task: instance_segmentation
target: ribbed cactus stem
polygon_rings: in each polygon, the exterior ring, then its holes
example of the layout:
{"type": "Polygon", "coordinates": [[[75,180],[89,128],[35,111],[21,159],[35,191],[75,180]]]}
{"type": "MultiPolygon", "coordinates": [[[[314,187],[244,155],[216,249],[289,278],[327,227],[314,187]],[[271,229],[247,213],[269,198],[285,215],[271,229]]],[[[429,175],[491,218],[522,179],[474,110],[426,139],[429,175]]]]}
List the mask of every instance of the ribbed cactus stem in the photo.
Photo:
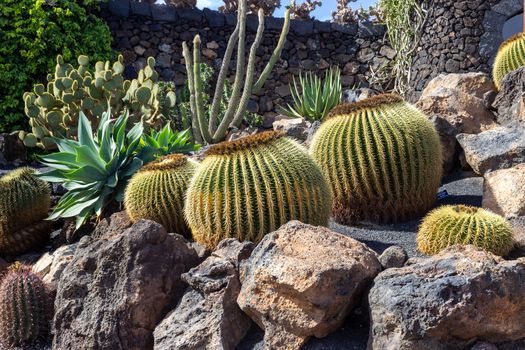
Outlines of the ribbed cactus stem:
{"type": "Polygon", "coordinates": [[[38,275],[34,274],[28,266],[15,266],[2,280],[0,287],[0,345],[8,349],[27,346],[34,345],[40,341],[45,341],[49,335],[50,323],[52,316],[52,301],[50,293],[38,275]]]}
{"type": "Polygon", "coordinates": [[[444,206],[436,209],[429,213],[424,219],[419,229],[416,241],[419,250],[426,254],[436,254],[448,247],[455,244],[460,244],[464,245],[471,244],[498,255],[505,256],[511,251],[514,245],[513,235],[511,226],[503,217],[481,208],[459,205],[455,206],[444,206]]]}
{"type": "Polygon", "coordinates": [[[211,143],[212,139],[207,125],[204,107],[203,94],[202,78],[200,72],[201,59],[200,56],[200,50],[201,40],[199,35],[196,35],[194,39],[194,46],[193,53],[194,57],[193,62],[193,72],[195,95],[195,101],[197,116],[197,123],[203,139],[207,143],[211,143]]]}
{"type": "Polygon", "coordinates": [[[203,139],[200,130],[199,121],[197,116],[196,95],[195,88],[194,71],[194,67],[193,60],[186,42],[183,42],[183,54],[185,61],[186,70],[188,78],[188,86],[190,93],[190,107],[192,114],[192,131],[194,139],[197,143],[202,143],[203,139]]]}
{"type": "Polygon", "coordinates": [[[499,90],[501,87],[503,79],[507,74],[521,67],[525,66],[525,33],[521,32],[511,37],[502,43],[499,48],[494,62],[493,71],[493,78],[495,86],[499,90]]]}
{"type": "Polygon", "coordinates": [[[252,92],[254,94],[258,94],[264,85],[277,61],[280,57],[283,49],[286,42],[286,38],[288,34],[290,26],[290,10],[288,9],[285,13],[284,23],[279,39],[278,43],[271,56],[267,64],[264,69],[259,78],[253,87],[252,92]]]}

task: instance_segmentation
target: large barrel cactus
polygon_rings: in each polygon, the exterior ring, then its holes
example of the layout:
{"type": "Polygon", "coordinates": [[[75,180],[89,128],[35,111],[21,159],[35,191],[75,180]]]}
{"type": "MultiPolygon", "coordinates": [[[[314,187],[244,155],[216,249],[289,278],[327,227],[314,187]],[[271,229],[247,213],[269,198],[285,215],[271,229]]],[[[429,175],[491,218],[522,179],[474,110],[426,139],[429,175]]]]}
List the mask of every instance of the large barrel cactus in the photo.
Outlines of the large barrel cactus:
{"type": "Polygon", "coordinates": [[[525,65],[525,33],[520,33],[513,36],[500,45],[493,67],[493,79],[497,89],[500,90],[503,78],[509,73],[525,65]]]}
{"type": "Polygon", "coordinates": [[[417,237],[417,245],[419,250],[426,254],[433,255],[450,246],[456,244],[471,244],[498,255],[505,256],[513,249],[514,243],[513,235],[511,226],[503,217],[481,208],[459,205],[453,206],[445,206],[435,209],[425,217],[419,229],[417,237]]]}
{"type": "Polygon", "coordinates": [[[29,267],[23,266],[16,266],[3,278],[0,287],[0,344],[0,348],[12,349],[27,346],[34,345],[40,342],[45,342],[49,335],[50,323],[53,313],[52,298],[50,293],[38,275],[34,274],[29,267]]]}
{"type": "Polygon", "coordinates": [[[329,181],[334,195],[333,215],[337,222],[348,225],[361,221],[384,222],[394,222],[411,218],[423,213],[433,206],[442,175],[442,153],[438,134],[432,125],[422,113],[407,103],[399,95],[383,94],[356,103],[340,105],[333,110],[317,132],[312,142],[311,151],[315,160],[319,164],[329,181]]]}
{"type": "Polygon", "coordinates": [[[332,201],[329,187],[321,171],[303,148],[294,141],[286,137],[280,132],[266,132],[230,142],[224,142],[213,146],[207,151],[207,155],[197,171],[188,189],[185,207],[185,216],[190,227],[194,238],[197,242],[213,247],[223,239],[233,237],[241,240],[260,241],[264,235],[276,229],[286,222],[296,219],[314,225],[327,225],[332,201]]]}
{"type": "Polygon", "coordinates": [[[50,223],[43,220],[48,216],[48,212],[50,207],[50,189],[48,184],[44,181],[39,179],[34,176],[35,170],[28,168],[23,168],[12,171],[0,178],[0,255],[18,255],[39,247],[45,243],[49,237],[50,231],[50,223]]]}
{"type": "Polygon", "coordinates": [[[170,232],[174,232],[185,235],[190,233],[184,219],[184,197],[190,181],[197,167],[197,163],[180,154],[175,154],[163,157],[141,168],[139,172],[133,176],[126,189],[125,198],[125,204],[126,210],[132,221],[135,222],[141,219],[149,219],[160,223],[170,232]]]}

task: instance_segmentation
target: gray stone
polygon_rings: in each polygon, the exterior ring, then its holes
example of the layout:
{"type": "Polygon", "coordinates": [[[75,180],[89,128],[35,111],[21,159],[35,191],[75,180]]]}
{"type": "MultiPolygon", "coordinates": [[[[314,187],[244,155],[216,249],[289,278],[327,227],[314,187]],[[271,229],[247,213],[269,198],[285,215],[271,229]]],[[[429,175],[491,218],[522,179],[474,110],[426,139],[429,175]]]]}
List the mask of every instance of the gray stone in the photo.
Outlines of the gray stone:
{"type": "Polygon", "coordinates": [[[321,33],[329,33],[331,28],[331,25],[329,21],[314,21],[314,28],[316,32],[321,33]]]}
{"type": "Polygon", "coordinates": [[[525,337],[525,323],[522,318],[525,311],[525,258],[508,261],[472,246],[454,246],[433,257],[402,268],[385,270],[377,276],[368,297],[370,308],[371,325],[368,345],[370,349],[449,350],[447,349],[466,349],[477,340],[494,343],[516,341],[525,337]]]}
{"type": "Polygon", "coordinates": [[[130,6],[130,0],[109,0],[108,4],[108,8],[111,13],[117,16],[123,17],[127,17],[129,16],[130,6]]]}
{"type": "Polygon", "coordinates": [[[297,20],[291,20],[290,28],[296,35],[301,36],[307,36],[313,34],[313,22],[311,21],[297,20]]]}
{"type": "Polygon", "coordinates": [[[492,11],[496,12],[505,16],[508,18],[518,14],[523,11],[523,1],[519,0],[502,0],[494,6],[492,7],[492,11]]]}
{"type": "Polygon", "coordinates": [[[408,259],[407,253],[402,247],[398,246],[389,246],[379,257],[379,261],[383,269],[396,268],[402,267],[408,259]]]}
{"type": "Polygon", "coordinates": [[[524,98],[525,67],[522,67],[506,75],[502,81],[502,85],[498,94],[492,106],[497,109],[497,120],[499,124],[506,125],[518,122],[525,123],[524,98]]]}
{"type": "Polygon", "coordinates": [[[205,8],[203,11],[204,16],[207,21],[208,25],[212,28],[220,28],[224,26],[226,21],[224,14],[205,8]]]}
{"type": "Polygon", "coordinates": [[[174,7],[160,4],[153,4],[152,6],[151,4],[152,17],[155,21],[176,22],[178,18],[177,13],[174,7]]]}
{"type": "Polygon", "coordinates": [[[283,131],[288,136],[295,139],[300,141],[304,141],[307,139],[309,130],[310,123],[303,118],[292,118],[294,119],[286,118],[281,118],[273,123],[273,129],[277,131],[283,131]]]}
{"type": "Polygon", "coordinates": [[[265,18],[265,29],[269,30],[270,31],[281,31],[284,24],[284,19],[282,18],[278,18],[270,16],[266,17],[265,18]]]}
{"type": "Polygon", "coordinates": [[[146,2],[130,1],[130,6],[131,14],[135,15],[151,17],[152,15],[150,4],[146,2]]]}
{"type": "Polygon", "coordinates": [[[177,9],[177,13],[178,17],[182,20],[186,20],[190,22],[197,22],[197,23],[202,21],[204,17],[203,13],[201,10],[194,8],[196,9],[177,9]]]}
{"type": "Polygon", "coordinates": [[[461,134],[457,135],[457,139],[464,151],[467,162],[477,174],[483,175],[487,172],[511,167],[517,164],[525,162],[525,132],[523,126],[519,125],[500,126],[476,135],[470,134],[461,134]]]}
{"type": "Polygon", "coordinates": [[[238,274],[239,264],[250,256],[254,245],[250,242],[239,243],[236,239],[227,239],[218,244],[216,251],[201,264],[182,275],[182,279],[190,286],[186,291],[180,303],[156,328],[154,334],[156,350],[187,349],[185,350],[200,349],[234,350],[250,328],[252,323],[249,317],[242,312],[237,304],[237,297],[241,287],[238,274]]]}
{"type": "Polygon", "coordinates": [[[359,36],[364,38],[377,37],[382,37],[385,33],[387,28],[383,25],[379,24],[369,21],[362,21],[364,22],[359,22],[359,36]]]}
{"type": "Polygon", "coordinates": [[[169,54],[165,52],[162,52],[158,54],[156,58],[156,66],[162,68],[170,68],[171,66],[171,54],[169,54]]]}
{"type": "Polygon", "coordinates": [[[0,133],[0,165],[6,166],[7,165],[14,165],[18,166],[26,162],[27,156],[26,148],[20,139],[17,132],[15,133],[0,133]]]}
{"type": "Polygon", "coordinates": [[[331,23],[331,29],[334,31],[340,32],[344,34],[352,35],[356,35],[358,32],[358,25],[356,24],[348,24],[342,25],[338,23],[331,23]]]}
{"type": "Polygon", "coordinates": [[[79,243],[72,259],[60,276],[55,304],[56,311],[53,322],[54,337],[53,348],[58,350],[95,349],[151,349],[153,342],[153,330],[160,320],[179,300],[185,288],[180,275],[199,263],[196,252],[188,246],[187,242],[181,235],[169,235],[162,226],[151,221],[141,220],[127,230],[110,233],[98,239],[86,236],[79,243]]]}

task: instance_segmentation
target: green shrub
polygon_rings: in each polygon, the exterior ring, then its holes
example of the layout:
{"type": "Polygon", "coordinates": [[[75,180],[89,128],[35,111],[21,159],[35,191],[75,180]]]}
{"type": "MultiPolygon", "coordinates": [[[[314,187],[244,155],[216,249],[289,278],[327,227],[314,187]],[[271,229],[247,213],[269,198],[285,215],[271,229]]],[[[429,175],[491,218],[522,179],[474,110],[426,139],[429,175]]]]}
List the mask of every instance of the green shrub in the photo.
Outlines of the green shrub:
{"type": "Polygon", "coordinates": [[[293,84],[290,84],[291,95],[294,101],[293,106],[289,105],[286,108],[280,107],[280,113],[293,118],[305,118],[311,120],[323,120],[330,111],[341,102],[342,96],[342,88],[340,76],[341,74],[339,68],[327,70],[323,81],[313,73],[311,72],[299,76],[299,84],[294,77],[293,84]]]}
{"type": "Polygon", "coordinates": [[[149,135],[145,134],[142,139],[141,143],[145,149],[143,151],[144,156],[142,160],[153,160],[154,158],[169,155],[175,153],[188,153],[194,151],[198,151],[201,147],[201,145],[191,143],[189,130],[177,132],[172,130],[169,124],[167,124],[159,131],[151,130],[149,135]],[[147,157],[145,152],[149,152],[154,157],[147,157]]]}
{"type": "Polygon", "coordinates": [[[73,62],[78,55],[84,54],[92,56],[96,60],[104,60],[112,57],[111,42],[111,34],[105,22],[92,14],[94,1],[84,1],[80,6],[78,1],[70,0],[56,0],[52,1],[36,0],[3,0],[0,7],[0,76],[0,89],[2,97],[0,101],[0,132],[16,130],[27,127],[27,119],[24,115],[24,103],[22,97],[25,91],[30,90],[35,82],[44,81],[47,73],[54,68],[56,55],[61,54],[66,62],[73,62]],[[81,5],[90,6],[89,10],[81,5]]]}

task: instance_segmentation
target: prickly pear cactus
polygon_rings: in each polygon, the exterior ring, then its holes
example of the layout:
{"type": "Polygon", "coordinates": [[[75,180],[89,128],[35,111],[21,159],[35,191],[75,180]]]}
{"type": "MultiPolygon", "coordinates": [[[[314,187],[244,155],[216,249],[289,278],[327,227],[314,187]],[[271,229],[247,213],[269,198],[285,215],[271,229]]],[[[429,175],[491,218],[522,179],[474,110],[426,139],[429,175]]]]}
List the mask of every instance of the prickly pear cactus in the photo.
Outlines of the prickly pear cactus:
{"type": "Polygon", "coordinates": [[[525,65],[525,33],[520,33],[513,36],[500,45],[493,67],[493,79],[497,89],[500,89],[503,78],[509,73],[525,65]]]}
{"type": "Polygon", "coordinates": [[[181,154],[173,154],[161,158],[142,167],[138,173],[133,176],[126,189],[125,196],[125,205],[127,213],[133,222],[143,219],[149,219],[162,224],[168,231],[189,236],[189,230],[185,222],[183,210],[184,204],[184,197],[190,181],[197,167],[197,163],[181,154]]]}
{"type": "Polygon", "coordinates": [[[332,213],[336,221],[343,224],[354,224],[360,221],[385,222],[394,222],[412,218],[424,213],[435,204],[442,173],[442,157],[441,146],[437,132],[422,112],[407,103],[399,95],[383,94],[356,103],[340,105],[333,110],[314,136],[311,147],[312,155],[329,180],[334,196],[334,205],[332,213]]]}
{"type": "Polygon", "coordinates": [[[186,195],[185,216],[193,236],[196,241],[213,249],[221,240],[233,237],[242,241],[249,240],[257,243],[268,233],[273,231],[291,220],[297,220],[314,225],[328,225],[332,200],[330,189],[322,172],[302,147],[279,132],[266,132],[229,142],[225,142],[212,146],[207,152],[206,157],[197,170],[191,182],[186,195]]]}
{"type": "MultiPolygon", "coordinates": [[[[20,132],[20,137],[26,146],[31,147],[37,146],[47,150],[55,148],[52,137],[58,137],[71,139],[77,137],[77,129],[79,112],[83,111],[95,128],[103,112],[107,111],[108,102],[116,116],[125,108],[130,109],[130,115],[133,122],[144,121],[150,125],[159,125],[161,116],[160,105],[157,97],[158,91],[158,73],[154,70],[155,62],[154,58],[150,57],[145,68],[138,73],[138,78],[130,81],[124,79],[124,66],[123,57],[119,56],[117,61],[112,64],[108,61],[95,63],[95,72],[89,71],[89,58],[85,56],[78,56],[78,65],[76,69],[70,64],[65,63],[59,55],[54,74],[49,74],[47,78],[48,82],[46,86],[40,84],[34,85],[34,92],[26,92],[23,97],[25,104],[25,112],[28,117],[32,132],[20,132]]],[[[167,102],[175,100],[171,98],[167,102]]]]}
{"type": "Polygon", "coordinates": [[[49,336],[50,324],[53,313],[52,298],[50,293],[39,276],[32,272],[29,267],[21,265],[15,265],[2,280],[0,284],[0,344],[0,348],[12,349],[27,346],[36,345],[40,342],[44,343],[49,336]]]}
{"type": "Polygon", "coordinates": [[[416,240],[418,248],[421,252],[431,255],[436,254],[449,246],[456,244],[471,244],[488,251],[501,256],[505,256],[512,250],[514,243],[512,228],[510,224],[503,217],[481,208],[461,205],[449,205],[438,208],[429,213],[424,219],[419,229],[416,240]]]}
{"type": "Polygon", "coordinates": [[[49,186],[46,182],[35,177],[33,169],[26,168],[22,168],[13,171],[0,178],[0,256],[5,255],[15,256],[39,247],[44,244],[49,237],[50,231],[50,223],[43,220],[47,217],[50,206],[50,190],[49,186]]]}

